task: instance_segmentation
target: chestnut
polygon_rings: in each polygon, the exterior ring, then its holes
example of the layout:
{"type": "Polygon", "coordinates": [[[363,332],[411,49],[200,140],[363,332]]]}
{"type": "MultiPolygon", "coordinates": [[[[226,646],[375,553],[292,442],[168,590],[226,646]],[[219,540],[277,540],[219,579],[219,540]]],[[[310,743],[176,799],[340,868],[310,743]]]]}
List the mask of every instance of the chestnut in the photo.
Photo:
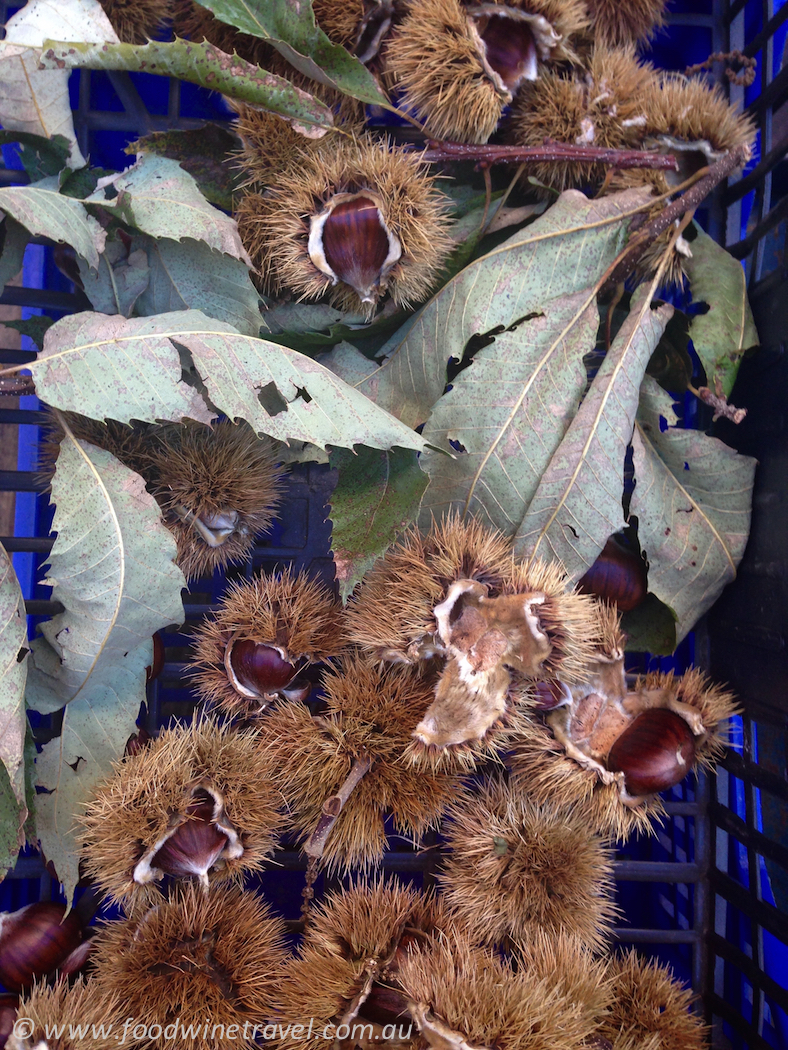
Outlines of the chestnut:
{"type": "Polygon", "coordinates": [[[11,994],[0,994],[0,1050],[5,1047],[7,1040],[13,1029],[14,1023],[16,1019],[19,1002],[19,996],[11,994]]]}
{"type": "Polygon", "coordinates": [[[82,925],[74,910],[64,917],[67,905],[57,902],[36,902],[11,913],[0,913],[0,981],[11,991],[18,992],[31,987],[36,978],[51,974],[82,941],[82,925]]]}
{"type": "Polygon", "coordinates": [[[665,708],[651,708],[638,714],[612,745],[607,758],[607,766],[612,772],[624,772],[626,791],[633,796],[644,796],[666,790],[682,781],[692,767],[696,752],[695,736],[684,718],[665,708]]]}
{"type": "Polygon", "coordinates": [[[615,537],[610,537],[598,558],[579,581],[577,587],[581,592],[594,595],[609,602],[615,603],[621,613],[632,610],[644,601],[648,593],[647,572],[645,563],[641,557],[632,550],[623,546],[615,537]]]}
{"type": "Polygon", "coordinates": [[[227,675],[236,691],[245,697],[265,697],[287,688],[297,675],[299,668],[289,661],[287,651],[279,646],[233,637],[227,644],[224,660],[227,675]]]}

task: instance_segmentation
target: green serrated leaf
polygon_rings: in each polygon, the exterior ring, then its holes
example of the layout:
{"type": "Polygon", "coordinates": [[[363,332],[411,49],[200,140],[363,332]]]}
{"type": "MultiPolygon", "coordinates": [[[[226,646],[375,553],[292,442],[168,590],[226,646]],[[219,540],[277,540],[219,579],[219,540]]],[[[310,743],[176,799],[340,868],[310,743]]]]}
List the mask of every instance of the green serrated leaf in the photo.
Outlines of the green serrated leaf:
{"type": "Polygon", "coordinates": [[[120,314],[125,317],[131,316],[138,299],[149,285],[151,273],[146,248],[157,243],[143,234],[133,238],[129,246],[119,239],[108,241],[105,250],[100,256],[98,269],[92,271],[80,261],[79,272],[84,290],[96,310],[109,315],[120,314]]]}
{"type": "Polygon", "coordinates": [[[115,173],[109,169],[99,168],[92,168],[87,166],[77,170],[65,169],[60,172],[58,179],[60,192],[66,196],[75,198],[80,200],[87,197],[95,191],[99,181],[115,173]]]}
{"type": "Polygon", "coordinates": [[[116,176],[112,183],[118,195],[112,199],[105,199],[103,187],[86,199],[85,204],[97,204],[127,224],[155,238],[169,238],[177,241],[187,238],[203,241],[211,248],[248,263],[248,256],[241,242],[236,225],[232,219],[211,205],[201,194],[194,178],[174,160],[143,153],[134,165],[116,176]]]}
{"type": "Polygon", "coordinates": [[[45,315],[35,315],[27,319],[7,321],[0,322],[4,326],[15,330],[28,337],[40,348],[43,344],[45,333],[54,322],[53,319],[45,315]]]}
{"type": "Polygon", "coordinates": [[[33,182],[45,176],[58,175],[67,165],[69,154],[69,142],[63,135],[56,135],[51,138],[20,131],[4,131],[0,132],[0,145],[19,143],[19,156],[23,167],[33,182]]]}
{"type": "Polygon", "coordinates": [[[638,407],[639,390],[650,358],[674,309],[669,304],[651,310],[650,289],[643,287],[633,299],[630,315],[621,327],[584,400],[543,475],[513,542],[517,557],[542,556],[561,562],[571,580],[576,582],[594,562],[610,536],[626,526],[623,515],[624,463],[638,407]]]}
{"type": "Polygon", "coordinates": [[[159,506],[146,489],[144,480],[107,452],[73,438],[68,432],[62,443],[51,488],[55,510],[52,529],[58,534],[50,554],[47,581],[66,610],[41,625],[41,633],[60,660],[57,668],[40,660],[37,643],[33,644],[34,683],[28,701],[47,690],[61,705],[102,690],[131,659],[131,652],[139,656],[134,672],[142,675],[150,654],[150,640],[157,629],[183,620],[180,590],[185,584],[183,574],[174,563],[176,545],[171,533],[161,524],[159,506]]]}
{"type": "Polygon", "coordinates": [[[30,233],[68,244],[94,268],[98,265],[98,256],[105,246],[106,234],[97,221],[90,215],[80,201],[62,195],[55,189],[40,185],[34,186],[0,187],[0,209],[23,225],[30,233]]]}
{"type": "Polygon", "coordinates": [[[695,224],[697,235],[691,243],[692,257],[685,260],[685,268],[689,279],[693,301],[707,303],[708,313],[692,315],[689,334],[706,373],[708,385],[714,392],[718,379],[726,396],[731,393],[741,359],[745,351],[757,345],[759,341],[747,295],[746,276],[743,265],[695,224]]]}
{"type": "Polygon", "coordinates": [[[638,519],[638,539],[649,563],[648,588],[676,614],[676,645],[734,578],[746,544],[750,525],[752,490],[756,460],[737,453],[718,440],[697,431],[672,428],[661,431],[660,416],[669,421],[673,415],[671,398],[649,377],[644,378],[640,406],[633,436],[635,487],[629,508],[638,519]]]}
{"type": "Polygon", "coordinates": [[[47,332],[44,349],[35,361],[29,363],[39,395],[50,405],[100,418],[110,417],[120,421],[192,418],[209,421],[217,412],[208,408],[197,390],[182,382],[181,346],[190,354],[214,408],[232,418],[245,418],[255,430],[283,441],[306,441],[321,446],[351,447],[357,443],[385,449],[395,445],[421,450],[425,444],[418,435],[353,389],[320,364],[288,348],[242,335],[230,326],[193,310],[128,320],[88,312],[61,319],[47,332]],[[95,383],[95,374],[103,375],[102,384],[95,383]]]}
{"type": "Polygon", "coordinates": [[[653,594],[648,594],[643,602],[635,608],[622,614],[621,627],[626,636],[626,652],[645,652],[655,655],[671,655],[676,647],[676,622],[674,613],[653,594]]]}
{"type": "Polygon", "coordinates": [[[86,67],[96,69],[138,71],[176,77],[181,80],[193,83],[307,126],[328,129],[334,126],[332,111],[308,93],[296,87],[287,79],[268,72],[234,54],[228,55],[206,41],[199,43],[175,38],[172,42],[151,41],[144,45],[59,43],[53,39],[45,41],[40,65],[46,69],[86,67]]]}
{"type": "Polygon", "coordinates": [[[525,230],[515,234],[494,250],[472,263],[435,295],[390,353],[383,365],[359,387],[372,399],[413,427],[423,423],[445,390],[448,358],[461,359],[470,336],[508,327],[541,307],[550,299],[592,287],[620,251],[626,237],[627,220],[621,216],[637,207],[645,198],[638,189],[590,201],[578,191],[567,191],[549,210],[525,230]]]}
{"type": "Polygon", "coordinates": [[[265,0],[261,3],[254,0],[197,0],[220,20],[256,37],[266,40],[281,53],[290,64],[310,78],[369,104],[390,107],[389,101],[368,69],[346,49],[332,42],[316,24],[311,0],[265,0]]]}
{"type": "Polygon", "coordinates": [[[510,332],[500,333],[492,344],[477,352],[470,366],[457,375],[450,391],[440,398],[424,428],[422,437],[435,446],[454,449],[454,458],[428,451],[422,455],[422,467],[431,477],[422,507],[421,526],[428,527],[432,514],[439,518],[451,510],[472,514],[511,536],[517,529],[552,457],[578,408],[587,383],[583,356],[593,344],[598,321],[594,295],[587,290],[545,303],[539,313],[510,332]]]}
{"type": "Polygon", "coordinates": [[[9,555],[0,544],[0,762],[6,771],[23,823],[25,818],[24,770],[24,747],[26,720],[24,697],[27,668],[27,621],[23,596],[9,555]]]}
{"type": "Polygon", "coordinates": [[[229,212],[233,206],[233,195],[241,180],[240,173],[228,164],[228,159],[239,149],[239,140],[227,127],[214,123],[207,123],[198,128],[185,130],[176,129],[148,134],[127,146],[125,152],[130,154],[147,153],[168,157],[176,161],[195,178],[201,192],[209,202],[229,212]]]}
{"type": "Polygon", "coordinates": [[[145,674],[143,660],[150,660],[150,648],[129,654],[130,667],[119,661],[116,672],[99,687],[73,701],[64,711],[61,735],[45,745],[36,762],[37,784],[47,790],[36,797],[36,832],[41,849],[48,861],[52,861],[68,901],[72,898],[79,876],[79,860],[81,842],[76,821],[99,783],[111,772],[112,763],[121,757],[129,737],[135,732],[140,703],[145,699],[145,674]]]}
{"type": "Polygon", "coordinates": [[[383,451],[361,447],[356,455],[344,449],[331,451],[330,465],[338,470],[338,482],[331,498],[332,549],[343,602],[367,571],[386,550],[401,531],[415,519],[428,479],[420,468],[417,454],[410,450],[399,449],[383,451]]]}

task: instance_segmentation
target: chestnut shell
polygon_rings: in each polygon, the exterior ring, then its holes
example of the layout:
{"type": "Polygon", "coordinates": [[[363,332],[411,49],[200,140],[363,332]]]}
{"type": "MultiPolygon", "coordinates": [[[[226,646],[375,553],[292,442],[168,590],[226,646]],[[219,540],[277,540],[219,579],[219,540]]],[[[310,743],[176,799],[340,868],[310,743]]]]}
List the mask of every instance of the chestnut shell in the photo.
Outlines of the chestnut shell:
{"type": "Polygon", "coordinates": [[[689,725],[682,717],[667,709],[653,708],[639,713],[610,748],[607,760],[608,770],[625,773],[625,786],[630,795],[641,796],[661,792],[679,783],[693,767],[696,751],[695,737],[689,725]]]}

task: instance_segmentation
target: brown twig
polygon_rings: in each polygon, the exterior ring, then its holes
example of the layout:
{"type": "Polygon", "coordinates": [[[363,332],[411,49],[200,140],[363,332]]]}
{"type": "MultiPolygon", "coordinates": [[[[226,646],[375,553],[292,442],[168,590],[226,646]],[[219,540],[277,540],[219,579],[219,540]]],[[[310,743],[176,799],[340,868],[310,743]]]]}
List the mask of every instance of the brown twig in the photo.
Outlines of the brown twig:
{"type": "Polygon", "coordinates": [[[33,394],[35,393],[35,386],[32,376],[14,376],[6,378],[0,378],[0,395],[19,396],[33,394]]]}
{"type": "Polygon", "coordinates": [[[619,168],[642,168],[678,170],[677,159],[671,154],[659,154],[652,151],[636,150],[619,150],[602,147],[584,146],[547,141],[540,146],[526,147],[499,145],[478,145],[428,140],[428,147],[422,154],[422,159],[429,161],[474,161],[483,168],[493,164],[506,163],[565,162],[569,161],[606,164],[619,168]]]}
{"type": "Polygon", "coordinates": [[[688,212],[693,211],[718,184],[735,170],[743,166],[751,156],[749,146],[743,144],[731,151],[711,167],[706,174],[681,196],[665,208],[650,222],[642,226],[632,238],[629,244],[611,269],[603,289],[603,294],[623,281],[635,268],[639,260],[654,240],[675,221],[688,212]]]}
{"type": "Polygon", "coordinates": [[[704,62],[689,66],[685,70],[685,76],[691,76],[704,70],[710,70],[716,61],[726,62],[725,75],[731,83],[741,86],[750,86],[755,80],[757,64],[757,60],[746,55],[737,48],[729,52],[716,52],[710,55],[704,62]],[[734,65],[738,68],[730,68],[734,65]]]}
{"type": "Polygon", "coordinates": [[[702,386],[697,389],[688,383],[688,390],[696,396],[704,403],[714,408],[713,422],[722,417],[730,420],[735,424],[740,424],[747,414],[747,408],[737,408],[728,402],[719,377],[715,379],[716,393],[711,391],[710,387],[702,386]]]}

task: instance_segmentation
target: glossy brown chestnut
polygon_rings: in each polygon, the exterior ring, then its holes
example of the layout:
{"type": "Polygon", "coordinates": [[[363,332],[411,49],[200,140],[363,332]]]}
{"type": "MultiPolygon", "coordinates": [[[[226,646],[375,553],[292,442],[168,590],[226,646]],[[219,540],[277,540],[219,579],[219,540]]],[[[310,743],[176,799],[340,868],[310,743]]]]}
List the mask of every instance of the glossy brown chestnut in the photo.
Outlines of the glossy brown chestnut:
{"type": "Polygon", "coordinates": [[[538,682],[535,687],[536,701],[535,708],[539,711],[549,711],[571,700],[571,693],[562,682],[554,679],[548,681],[538,682]]]}
{"type": "Polygon", "coordinates": [[[17,1016],[17,1010],[19,1002],[19,997],[11,994],[2,994],[0,997],[0,1050],[5,1047],[8,1037],[11,1033],[17,1016]]]}
{"type": "Polygon", "coordinates": [[[389,252],[389,240],[387,232],[381,221],[378,207],[370,198],[358,197],[335,206],[326,220],[323,229],[323,248],[326,260],[338,278],[356,290],[363,300],[380,283],[380,276],[389,252]]]}
{"type": "Polygon", "coordinates": [[[132,756],[138,754],[141,750],[147,746],[152,738],[144,726],[139,729],[138,733],[131,735],[127,741],[124,754],[127,756],[132,756]]]}
{"type": "Polygon", "coordinates": [[[296,676],[299,669],[283,657],[281,650],[274,646],[255,642],[248,639],[237,639],[228,644],[225,656],[225,667],[234,686],[244,695],[260,697],[274,693],[288,686],[296,676]]]}
{"type": "Polygon", "coordinates": [[[82,941],[82,924],[73,910],[64,918],[66,904],[54,902],[36,902],[14,912],[0,914],[0,982],[12,991],[18,992],[31,987],[36,978],[51,974],[60,964],[82,941]]]}
{"type": "Polygon", "coordinates": [[[578,590],[616,604],[620,612],[625,612],[635,608],[644,601],[648,593],[647,572],[645,562],[634,552],[622,546],[615,538],[610,537],[598,558],[578,583],[578,590]]]}
{"type": "Polygon", "coordinates": [[[90,933],[57,967],[57,976],[67,978],[71,981],[79,976],[84,970],[89,957],[95,946],[95,937],[90,933]]]}
{"type": "Polygon", "coordinates": [[[625,773],[625,786],[630,795],[641,796],[661,792],[679,783],[692,768],[696,752],[695,738],[687,722],[680,716],[665,708],[653,708],[638,714],[611,747],[607,760],[608,770],[625,773]]]}
{"type": "Polygon", "coordinates": [[[227,845],[229,839],[213,822],[215,804],[213,799],[199,793],[186,808],[186,818],[155,854],[151,862],[151,866],[172,876],[183,877],[202,874],[210,870],[227,845]]]}

